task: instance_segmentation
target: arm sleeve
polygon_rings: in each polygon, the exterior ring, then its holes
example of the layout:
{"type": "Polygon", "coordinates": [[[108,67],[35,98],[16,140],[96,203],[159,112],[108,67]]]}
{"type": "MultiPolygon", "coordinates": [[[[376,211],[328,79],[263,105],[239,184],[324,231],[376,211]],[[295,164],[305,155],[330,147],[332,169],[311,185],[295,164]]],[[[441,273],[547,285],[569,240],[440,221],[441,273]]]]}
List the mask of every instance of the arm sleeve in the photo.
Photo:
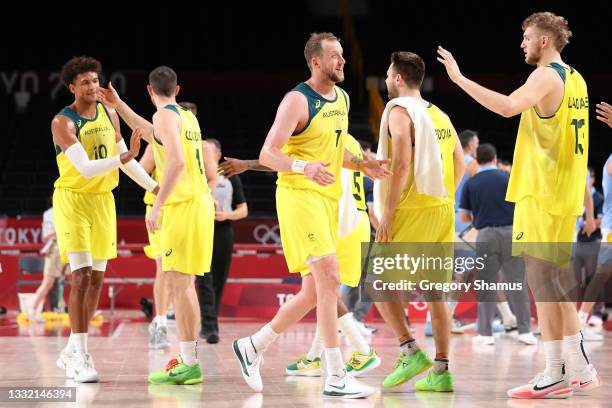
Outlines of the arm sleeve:
{"type": "Polygon", "coordinates": [[[109,172],[119,167],[121,164],[119,155],[108,158],[95,160],[90,160],[81,143],[77,142],[66,149],[64,153],[69,160],[84,178],[89,179],[109,172]]]}
{"type": "Polygon", "coordinates": [[[241,179],[237,176],[233,176],[229,179],[233,187],[232,200],[232,208],[236,208],[237,205],[241,204],[246,202],[246,200],[241,179]]]}
{"type": "MultiPolygon", "coordinates": [[[[120,165],[120,169],[133,180],[144,189],[148,191],[152,191],[158,184],[151,178],[140,164],[134,159],[123,165],[120,165]]],[[[123,139],[117,143],[117,149],[120,154],[128,151],[127,147],[123,139]]]]}

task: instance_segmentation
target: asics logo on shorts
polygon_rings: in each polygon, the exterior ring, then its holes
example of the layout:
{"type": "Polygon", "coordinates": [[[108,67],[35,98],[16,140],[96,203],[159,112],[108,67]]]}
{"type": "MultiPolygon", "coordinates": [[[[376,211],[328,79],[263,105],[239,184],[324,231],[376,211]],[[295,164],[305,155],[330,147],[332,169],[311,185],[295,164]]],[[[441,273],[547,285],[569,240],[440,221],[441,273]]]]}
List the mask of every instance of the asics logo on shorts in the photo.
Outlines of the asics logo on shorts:
{"type": "Polygon", "coordinates": [[[315,236],[314,233],[310,233],[309,232],[308,237],[310,241],[314,241],[315,240],[315,236]]]}
{"type": "Polygon", "coordinates": [[[519,240],[523,237],[524,233],[522,232],[521,232],[516,236],[516,240],[519,240]]]}
{"type": "Polygon", "coordinates": [[[166,250],[165,256],[167,257],[171,255],[172,253],[172,249],[171,249],[167,251],[166,250]]]}

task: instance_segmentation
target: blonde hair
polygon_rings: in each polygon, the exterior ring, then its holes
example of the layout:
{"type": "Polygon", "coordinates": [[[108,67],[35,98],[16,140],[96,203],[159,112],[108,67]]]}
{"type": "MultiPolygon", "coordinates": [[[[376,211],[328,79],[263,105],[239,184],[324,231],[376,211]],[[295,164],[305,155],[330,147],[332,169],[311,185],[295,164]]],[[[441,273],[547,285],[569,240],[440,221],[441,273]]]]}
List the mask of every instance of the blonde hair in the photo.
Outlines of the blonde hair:
{"type": "Polygon", "coordinates": [[[522,26],[523,31],[530,26],[534,26],[543,31],[549,32],[552,36],[554,45],[557,51],[561,52],[568,43],[572,33],[569,29],[567,20],[563,16],[558,16],[551,12],[539,12],[531,15],[523,21],[522,26]]]}
{"type": "Polygon", "coordinates": [[[335,35],[329,32],[323,32],[321,33],[311,33],[310,36],[305,45],[304,54],[308,66],[312,71],[311,61],[314,55],[321,56],[322,50],[322,43],[324,40],[333,41],[341,41],[335,35]]]}

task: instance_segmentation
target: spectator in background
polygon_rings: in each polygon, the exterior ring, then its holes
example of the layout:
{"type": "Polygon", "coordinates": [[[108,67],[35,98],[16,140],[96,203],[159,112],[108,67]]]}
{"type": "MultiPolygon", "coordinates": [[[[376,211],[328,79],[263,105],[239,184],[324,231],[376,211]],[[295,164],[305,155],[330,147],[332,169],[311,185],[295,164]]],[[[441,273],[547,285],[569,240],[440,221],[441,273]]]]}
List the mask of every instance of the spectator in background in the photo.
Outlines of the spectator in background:
{"type": "MultiPolygon", "coordinates": [[[[500,269],[503,269],[506,283],[521,283],[524,291],[508,290],[506,296],[516,317],[519,332],[518,341],[528,345],[536,344],[537,340],[531,332],[529,301],[523,258],[512,256],[512,231],[514,204],[505,200],[509,177],[507,172],[497,169],[496,151],[493,145],[487,143],[479,146],[477,150],[477,161],[479,168],[476,174],[468,180],[463,189],[460,203],[459,216],[464,223],[471,223],[478,231],[476,250],[476,256],[485,259],[484,268],[476,271],[476,278],[489,282],[497,283],[500,269]]],[[[478,312],[478,335],[472,339],[475,345],[493,345],[495,341],[492,332],[492,323],[496,313],[497,291],[493,290],[489,291],[481,290],[478,296],[479,301],[478,312]]]]}
{"type": "Polygon", "coordinates": [[[498,160],[497,164],[497,168],[508,173],[510,173],[512,168],[512,164],[510,161],[504,160],[498,160]]]}
{"type": "Polygon", "coordinates": [[[458,134],[463,151],[466,168],[464,175],[455,192],[455,231],[457,234],[466,230],[471,225],[468,223],[463,223],[457,213],[462,193],[463,188],[468,179],[476,173],[478,169],[478,165],[475,159],[479,141],[478,132],[470,129],[465,129],[458,134]]]}
{"type": "MultiPolygon", "coordinates": [[[[212,195],[218,204],[215,215],[214,237],[211,269],[210,273],[196,277],[201,315],[201,328],[200,337],[211,344],[219,343],[218,313],[225,284],[227,279],[232,258],[234,240],[233,221],[245,218],[248,214],[248,209],[241,180],[237,175],[227,178],[219,174],[217,186],[212,190],[212,195]]],[[[222,151],[220,141],[210,138],[205,141],[212,147],[217,166],[222,156],[222,151]]]]}
{"type": "Polygon", "coordinates": [[[27,313],[28,320],[35,320],[41,322],[45,322],[38,310],[40,306],[53,286],[57,278],[61,277],[70,272],[69,268],[61,262],[58,245],[57,246],[55,227],[53,212],[53,206],[45,211],[43,215],[42,232],[42,239],[45,244],[41,251],[45,256],[43,279],[35,294],[34,298],[27,313]]]}
{"type": "MultiPolygon", "coordinates": [[[[577,228],[577,236],[573,264],[574,270],[579,287],[584,289],[585,294],[589,291],[595,291],[594,287],[588,290],[589,286],[601,284],[592,278],[594,278],[597,268],[602,235],[601,236],[600,226],[603,214],[603,209],[604,197],[594,186],[596,179],[595,171],[591,166],[588,169],[589,176],[587,180],[587,192],[591,195],[593,204],[592,206],[596,229],[593,233],[588,234],[585,224],[587,217],[586,211],[588,211],[591,206],[587,204],[588,200],[585,201],[585,214],[578,219],[577,228]],[[584,267],[584,276],[582,272],[584,267]]],[[[592,309],[593,315],[601,317],[606,305],[602,302],[592,303],[597,299],[584,299],[578,314],[584,341],[602,341],[604,336],[587,329],[587,321],[592,309]]],[[[596,297],[600,301],[602,293],[596,297]]]]}

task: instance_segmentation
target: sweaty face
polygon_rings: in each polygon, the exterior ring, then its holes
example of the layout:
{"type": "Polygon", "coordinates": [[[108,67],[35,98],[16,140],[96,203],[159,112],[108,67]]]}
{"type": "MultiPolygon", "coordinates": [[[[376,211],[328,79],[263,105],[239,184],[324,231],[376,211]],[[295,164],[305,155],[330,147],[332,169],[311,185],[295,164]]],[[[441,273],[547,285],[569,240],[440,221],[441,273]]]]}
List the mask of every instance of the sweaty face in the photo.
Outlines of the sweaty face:
{"type": "Polygon", "coordinates": [[[322,43],[322,54],[319,61],[323,74],[331,81],[335,83],[340,83],[344,81],[344,73],[343,69],[346,62],[342,55],[343,53],[343,49],[338,41],[334,41],[324,40],[322,43]]]}
{"type": "Polygon", "coordinates": [[[75,94],[76,99],[80,99],[84,100],[88,102],[95,102],[97,99],[97,94],[99,87],[99,80],[97,72],[85,72],[77,75],[70,85],[70,91],[75,94]]]}
{"type": "Polygon", "coordinates": [[[388,69],[387,71],[387,75],[385,81],[386,86],[388,91],[388,95],[389,99],[393,99],[399,96],[399,92],[396,85],[395,80],[396,74],[393,69],[393,65],[391,64],[388,69]]]}
{"type": "Polygon", "coordinates": [[[524,32],[523,36],[523,40],[521,46],[525,54],[525,60],[527,64],[533,65],[537,65],[542,55],[542,50],[541,41],[542,35],[537,28],[533,26],[528,26],[524,32]]]}

